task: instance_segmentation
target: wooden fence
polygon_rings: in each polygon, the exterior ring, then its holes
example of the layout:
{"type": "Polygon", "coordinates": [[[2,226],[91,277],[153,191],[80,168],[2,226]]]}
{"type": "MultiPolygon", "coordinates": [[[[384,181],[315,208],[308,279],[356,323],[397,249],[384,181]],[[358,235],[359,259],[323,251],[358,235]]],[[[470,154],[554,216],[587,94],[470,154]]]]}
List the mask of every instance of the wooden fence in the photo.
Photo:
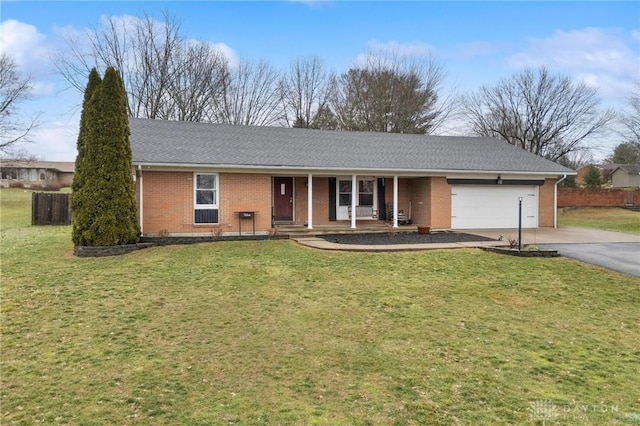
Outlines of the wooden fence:
{"type": "Polygon", "coordinates": [[[66,193],[57,194],[49,193],[38,193],[34,192],[32,195],[32,225],[71,225],[70,194],[66,193]]]}

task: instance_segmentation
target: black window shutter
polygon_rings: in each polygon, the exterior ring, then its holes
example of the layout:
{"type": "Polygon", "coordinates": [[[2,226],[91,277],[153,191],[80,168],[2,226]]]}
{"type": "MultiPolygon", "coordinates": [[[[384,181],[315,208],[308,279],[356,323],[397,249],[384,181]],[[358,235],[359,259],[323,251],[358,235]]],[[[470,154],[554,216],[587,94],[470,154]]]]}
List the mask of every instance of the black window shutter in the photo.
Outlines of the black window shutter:
{"type": "Polygon", "coordinates": [[[387,217],[386,216],[385,190],[384,183],[384,178],[377,178],[377,188],[378,194],[377,192],[378,204],[378,218],[383,221],[386,221],[387,217]]]}
{"type": "Polygon", "coordinates": [[[329,221],[336,221],[336,178],[332,177],[328,179],[329,189],[329,221]]]}

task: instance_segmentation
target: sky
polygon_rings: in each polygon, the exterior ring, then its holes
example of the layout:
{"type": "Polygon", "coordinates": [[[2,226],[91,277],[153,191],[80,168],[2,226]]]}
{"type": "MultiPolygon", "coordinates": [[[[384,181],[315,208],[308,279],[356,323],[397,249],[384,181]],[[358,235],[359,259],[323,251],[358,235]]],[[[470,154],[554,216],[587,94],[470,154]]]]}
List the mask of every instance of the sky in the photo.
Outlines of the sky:
{"type": "MultiPolygon", "coordinates": [[[[33,142],[20,146],[43,161],[75,161],[80,106],[83,94],[69,85],[56,71],[52,58],[68,51],[63,35],[72,34],[78,37],[100,27],[105,16],[126,18],[147,15],[160,18],[165,11],[181,20],[183,33],[192,39],[214,43],[232,62],[242,58],[267,61],[280,70],[288,68],[292,60],[304,56],[318,56],[336,73],[344,72],[368,51],[393,50],[418,56],[430,55],[442,64],[447,73],[446,87],[461,93],[476,90],[483,85],[492,85],[527,68],[545,66],[553,73],[559,73],[596,88],[604,106],[620,108],[640,77],[640,2],[552,1],[450,2],[424,1],[259,1],[161,1],[67,1],[23,1],[1,0],[0,5],[0,52],[11,54],[23,73],[30,75],[33,86],[32,99],[22,104],[19,113],[26,118],[39,113],[41,125],[32,132],[33,142]]],[[[613,134],[597,142],[596,159],[610,154],[620,138],[613,134]]],[[[460,134],[464,129],[448,130],[460,134]]]]}

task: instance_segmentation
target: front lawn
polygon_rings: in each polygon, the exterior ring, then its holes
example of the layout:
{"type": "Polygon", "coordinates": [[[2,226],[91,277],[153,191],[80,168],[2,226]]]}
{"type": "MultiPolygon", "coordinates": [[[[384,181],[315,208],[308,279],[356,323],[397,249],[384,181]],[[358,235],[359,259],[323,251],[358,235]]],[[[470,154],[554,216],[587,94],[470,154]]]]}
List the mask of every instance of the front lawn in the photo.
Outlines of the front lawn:
{"type": "Polygon", "coordinates": [[[558,210],[558,222],[559,226],[567,226],[584,227],[623,232],[633,234],[640,234],[640,212],[631,211],[623,208],[589,207],[582,207],[578,208],[572,207],[567,208],[562,208],[558,210]]]}
{"type": "Polygon", "coordinates": [[[443,424],[639,424],[640,328],[640,280],[564,258],[543,259],[502,256],[471,249],[392,253],[334,253],[303,248],[290,241],[232,242],[152,248],[117,257],[80,260],[71,254],[70,227],[30,227],[24,193],[0,189],[2,281],[1,318],[0,424],[276,424],[443,424]]]}

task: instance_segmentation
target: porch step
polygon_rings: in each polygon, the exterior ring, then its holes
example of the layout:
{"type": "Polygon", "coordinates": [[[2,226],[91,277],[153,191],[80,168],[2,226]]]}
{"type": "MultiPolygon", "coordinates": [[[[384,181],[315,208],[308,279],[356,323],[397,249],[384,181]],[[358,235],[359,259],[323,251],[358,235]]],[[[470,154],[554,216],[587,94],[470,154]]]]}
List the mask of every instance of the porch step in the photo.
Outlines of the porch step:
{"type": "Polygon", "coordinates": [[[276,225],[275,229],[278,234],[284,234],[292,237],[299,236],[310,236],[328,234],[361,233],[375,233],[398,232],[417,232],[417,226],[413,225],[400,225],[397,229],[383,224],[377,224],[375,225],[358,225],[356,229],[353,229],[345,225],[330,225],[314,226],[314,228],[310,230],[305,226],[288,226],[276,225]]]}

